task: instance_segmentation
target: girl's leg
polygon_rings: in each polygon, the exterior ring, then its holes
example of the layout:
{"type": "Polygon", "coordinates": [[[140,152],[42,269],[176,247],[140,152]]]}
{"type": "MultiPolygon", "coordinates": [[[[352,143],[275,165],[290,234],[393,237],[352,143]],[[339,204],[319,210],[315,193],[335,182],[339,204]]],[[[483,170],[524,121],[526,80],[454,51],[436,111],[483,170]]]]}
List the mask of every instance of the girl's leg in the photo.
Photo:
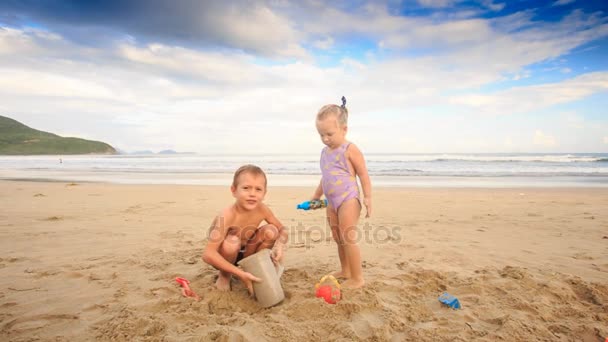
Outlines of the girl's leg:
{"type": "Polygon", "coordinates": [[[350,278],[350,268],[348,264],[348,261],[345,257],[343,240],[342,240],[339,228],[338,215],[333,209],[328,207],[327,210],[327,221],[331,229],[332,236],[337,245],[338,253],[341,267],[340,271],[333,273],[333,276],[337,278],[350,278]]]}
{"type": "Polygon", "coordinates": [[[346,287],[357,288],[364,286],[364,281],[362,271],[361,253],[358,244],[358,232],[357,225],[361,210],[361,205],[358,199],[354,198],[342,203],[338,212],[339,231],[342,237],[345,259],[350,271],[350,278],[342,284],[346,287]]]}

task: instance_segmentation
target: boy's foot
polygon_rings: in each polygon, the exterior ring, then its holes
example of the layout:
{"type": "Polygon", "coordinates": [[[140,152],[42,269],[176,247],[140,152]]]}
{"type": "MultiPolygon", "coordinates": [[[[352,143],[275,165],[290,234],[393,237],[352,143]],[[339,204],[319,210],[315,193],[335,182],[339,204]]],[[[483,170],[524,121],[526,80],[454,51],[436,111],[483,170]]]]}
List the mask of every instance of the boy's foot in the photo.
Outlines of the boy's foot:
{"type": "Polygon", "coordinates": [[[342,271],[338,271],[332,274],[335,278],[344,279],[350,279],[350,273],[342,271]]]}
{"type": "Polygon", "coordinates": [[[216,283],[215,284],[217,289],[221,291],[230,291],[231,289],[231,276],[226,277],[220,274],[217,279],[216,283]]]}
{"type": "Polygon", "coordinates": [[[365,282],[363,279],[359,280],[349,279],[340,284],[342,287],[351,289],[355,289],[360,288],[364,286],[365,282]]]}

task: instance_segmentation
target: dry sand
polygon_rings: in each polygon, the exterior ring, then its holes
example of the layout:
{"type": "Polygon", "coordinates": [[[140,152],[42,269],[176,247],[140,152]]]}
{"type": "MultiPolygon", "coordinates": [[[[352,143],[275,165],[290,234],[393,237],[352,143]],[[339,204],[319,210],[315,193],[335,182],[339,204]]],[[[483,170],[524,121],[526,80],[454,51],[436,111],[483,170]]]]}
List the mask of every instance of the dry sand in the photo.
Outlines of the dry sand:
{"type": "Polygon", "coordinates": [[[233,292],[223,294],[212,287],[217,272],[200,260],[207,229],[214,215],[232,199],[227,187],[193,186],[151,186],[0,181],[0,341],[66,340],[157,341],[369,340],[454,341],[603,341],[608,335],[608,189],[374,189],[374,217],[361,220],[363,238],[361,243],[367,287],[344,292],[344,299],[334,306],[314,297],[314,285],[322,276],[339,268],[335,246],[325,228],[324,213],[295,211],[296,202],[308,198],[313,188],[271,188],[265,200],[292,233],[285,261],[286,270],[282,280],[287,299],[278,306],[267,309],[259,308],[238,280],[233,282],[233,292]],[[198,302],[181,296],[175,276],[187,277],[202,300],[198,302]],[[444,290],[458,297],[464,309],[455,310],[442,306],[437,299],[444,290]]]}

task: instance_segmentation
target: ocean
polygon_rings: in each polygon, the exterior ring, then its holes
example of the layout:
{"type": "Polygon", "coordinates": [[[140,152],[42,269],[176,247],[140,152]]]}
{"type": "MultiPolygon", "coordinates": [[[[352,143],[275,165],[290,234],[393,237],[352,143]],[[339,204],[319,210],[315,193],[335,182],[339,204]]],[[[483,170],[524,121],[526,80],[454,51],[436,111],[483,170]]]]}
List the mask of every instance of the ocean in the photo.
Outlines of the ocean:
{"type": "MultiPolygon", "coordinates": [[[[240,166],[249,163],[262,167],[268,175],[270,185],[287,186],[316,186],[320,178],[319,155],[248,155],[150,154],[146,155],[88,155],[66,156],[0,156],[0,179],[17,180],[40,180],[123,183],[132,184],[179,184],[230,185],[232,173],[240,166]]],[[[369,154],[365,156],[372,183],[377,186],[416,187],[608,187],[608,153],[573,153],[569,154],[369,154]]]]}

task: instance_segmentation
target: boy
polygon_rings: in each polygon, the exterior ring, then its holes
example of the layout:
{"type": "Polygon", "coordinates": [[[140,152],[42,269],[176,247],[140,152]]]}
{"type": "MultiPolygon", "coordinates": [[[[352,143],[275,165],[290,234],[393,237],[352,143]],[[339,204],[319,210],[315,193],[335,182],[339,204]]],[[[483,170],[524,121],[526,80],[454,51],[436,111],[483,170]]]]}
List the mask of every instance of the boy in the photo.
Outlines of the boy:
{"type": "Polygon", "coordinates": [[[220,271],[215,286],[220,290],[229,292],[231,278],[233,274],[242,280],[251,295],[253,292],[253,281],[260,281],[260,279],[236,266],[238,261],[264,248],[273,249],[271,256],[275,264],[280,263],[283,257],[283,249],[288,237],[287,231],[266,205],[262,202],[265,196],[267,183],[266,175],[259,167],[252,165],[244,165],[235,172],[231,189],[235,202],[221,211],[212,224],[207,245],[202,256],[204,261],[220,271]],[[265,225],[259,225],[265,220],[265,225]]]}

